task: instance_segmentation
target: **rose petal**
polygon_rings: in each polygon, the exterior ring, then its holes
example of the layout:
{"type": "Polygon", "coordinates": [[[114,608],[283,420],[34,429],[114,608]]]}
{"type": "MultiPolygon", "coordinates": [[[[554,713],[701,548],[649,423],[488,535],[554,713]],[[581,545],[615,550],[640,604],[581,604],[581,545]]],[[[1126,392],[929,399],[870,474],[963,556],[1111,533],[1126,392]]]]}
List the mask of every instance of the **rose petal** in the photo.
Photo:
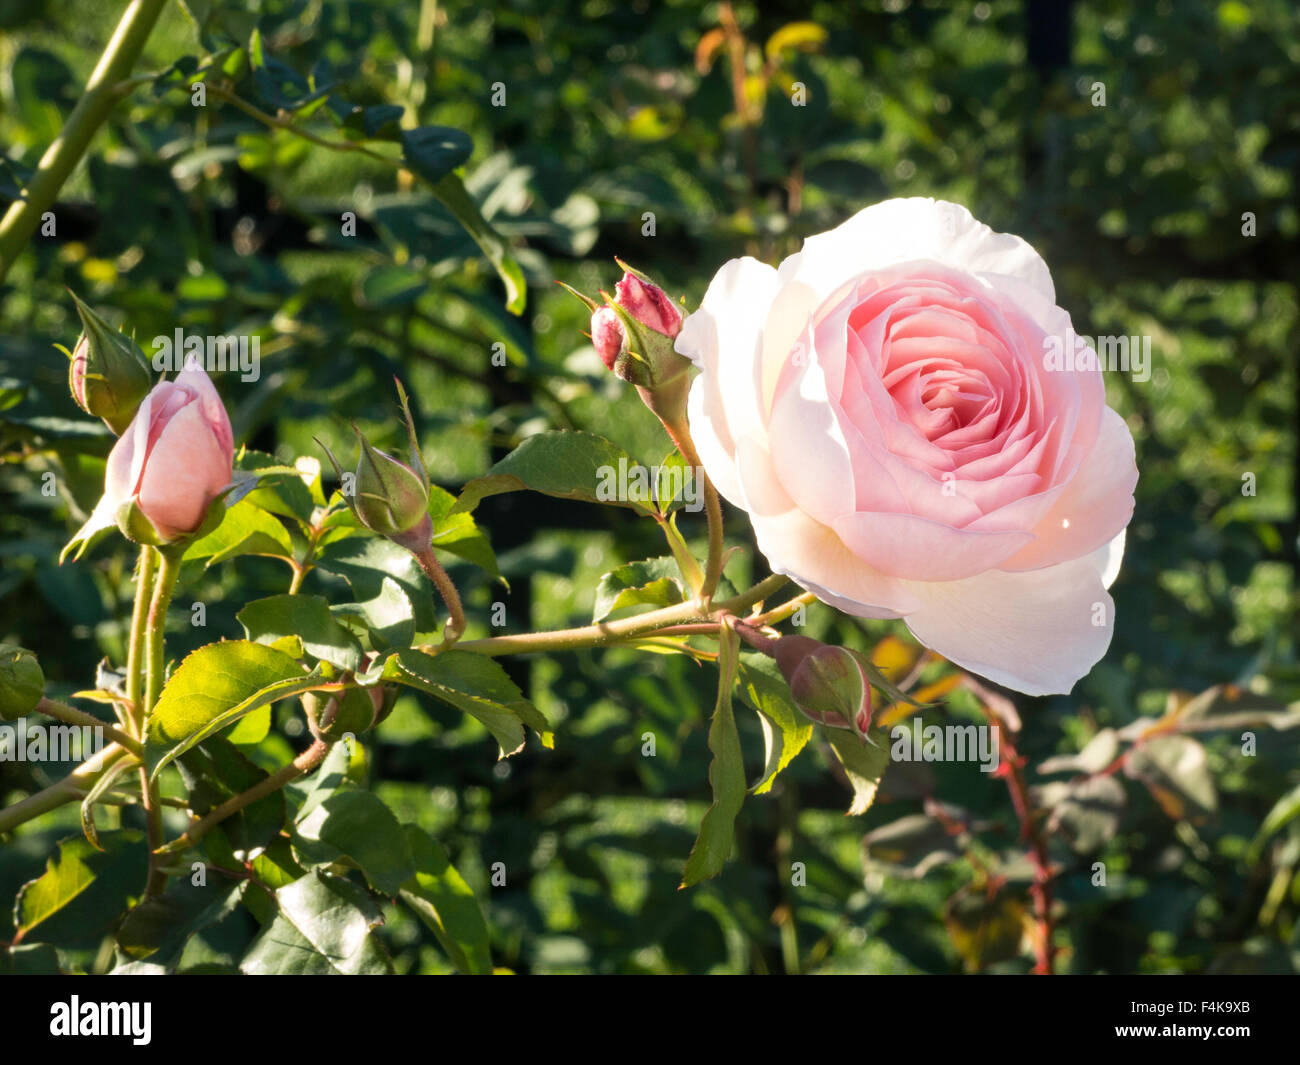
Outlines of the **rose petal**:
{"type": "Polygon", "coordinates": [[[913,582],[908,587],[924,604],[904,618],[916,639],[958,665],[1011,688],[1032,695],[1067,694],[1107,651],[1113,633],[1114,605],[1103,584],[1102,573],[1093,559],[1086,557],[1039,570],[1015,573],[995,569],[960,581],[928,584],[913,582]]]}

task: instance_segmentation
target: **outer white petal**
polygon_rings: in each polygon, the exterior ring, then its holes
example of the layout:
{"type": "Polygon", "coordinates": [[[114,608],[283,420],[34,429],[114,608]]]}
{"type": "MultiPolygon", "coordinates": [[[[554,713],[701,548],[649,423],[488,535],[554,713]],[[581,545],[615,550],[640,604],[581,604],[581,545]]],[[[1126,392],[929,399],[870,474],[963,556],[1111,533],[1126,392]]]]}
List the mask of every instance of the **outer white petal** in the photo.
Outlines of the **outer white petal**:
{"type": "Polygon", "coordinates": [[[1126,529],[1121,529],[1119,533],[1109,542],[1090,554],[1087,559],[1100,572],[1103,586],[1109,589],[1120,573],[1126,540],[1126,529]]]}
{"type": "Polygon", "coordinates": [[[1054,286],[1047,266],[1030,244],[1015,235],[998,233],[974,218],[963,205],[926,198],[890,199],[864,209],[834,229],[807,239],[801,252],[781,265],[781,280],[808,285],[824,299],[840,285],[858,274],[909,260],[930,259],[967,272],[1017,278],[1036,289],[1049,303],[1055,304],[1054,286]]]}
{"type": "Polygon", "coordinates": [[[724,444],[719,434],[719,426],[726,432],[725,420],[710,418],[705,412],[705,399],[707,384],[704,375],[699,375],[692,384],[688,399],[687,413],[691,434],[708,477],[721,495],[738,508],[743,506],[733,447],[724,444]]]}
{"type": "Polygon", "coordinates": [[[734,456],[735,440],[746,434],[762,438],[763,424],[759,409],[760,365],[759,356],[763,340],[763,326],[778,286],[776,269],[749,257],[728,261],[715,275],[698,310],[687,317],[674,345],[676,350],[693,361],[701,370],[702,393],[691,416],[693,434],[696,417],[707,418],[721,448],[734,456]]]}
{"type": "Polygon", "coordinates": [[[910,581],[908,586],[924,604],[906,616],[906,624],[919,641],[962,667],[1029,695],[1065,694],[1104,656],[1113,634],[1114,603],[1105,589],[1100,561],[1090,556],[1039,570],[1015,573],[993,570],[961,581],[930,584],[910,581]]]}

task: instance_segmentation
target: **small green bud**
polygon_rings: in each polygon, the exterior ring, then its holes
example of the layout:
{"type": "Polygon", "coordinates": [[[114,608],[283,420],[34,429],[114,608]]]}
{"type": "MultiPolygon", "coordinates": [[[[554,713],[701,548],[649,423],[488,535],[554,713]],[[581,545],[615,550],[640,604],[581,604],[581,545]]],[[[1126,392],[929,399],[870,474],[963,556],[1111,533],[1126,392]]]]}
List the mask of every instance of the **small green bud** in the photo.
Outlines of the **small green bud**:
{"type": "Polygon", "coordinates": [[[4,643],[0,645],[0,719],[16,720],[36,708],[43,696],[45,682],[43,672],[34,654],[16,645],[4,643]]]}
{"type": "Polygon", "coordinates": [[[73,299],[85,330],[73,350],[69,370],[69,385],[73,398],[84,411],[103,420],[116,434],[121,435],[130,424],[143,399],[152,387],[153,377],[143,351],[126,335],[115,329],[74,294],[73,299]]]}
{"type": "MultiPolygon", "coordinates": [[[[362,525],[414,550],[429,546],[433,526],[428,515],[429,497],[429,477],[421,457],[406,395],[399,381],[398,388],[410,445],[409,465],[373,447],[357,427],[353,425],[360,447],[360,454],[351,492],[345,492],[345,501],[362,525]]],[[[318,440],[342,481],[344,476],[340,465],[328,447],[318,440]]]]}
{"type": "Polygon", "coordinates": [[[775,657],[778,667],[789,684],[795,704],[806,717],[829,727],[851,729],[865,739],[873,716],[872,692],[865,658],[851,649],[824,644],[811,638],[796,635],[781,638],[776,644],[775,657]]]}

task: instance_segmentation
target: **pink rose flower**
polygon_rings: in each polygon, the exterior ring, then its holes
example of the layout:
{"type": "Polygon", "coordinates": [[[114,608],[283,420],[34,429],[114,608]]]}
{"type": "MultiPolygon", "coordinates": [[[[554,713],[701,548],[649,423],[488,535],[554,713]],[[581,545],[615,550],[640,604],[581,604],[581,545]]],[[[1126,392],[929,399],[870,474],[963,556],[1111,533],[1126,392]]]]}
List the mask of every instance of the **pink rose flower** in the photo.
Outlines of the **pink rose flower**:
{"type": "Polygon", "coordinates": [[[1137,477],[1133,439],[1124,421],[1105,402],[1102,375],[1091,349],[1061,364],[1046,357],[1053,337],[1068,345],[1074,335],[1043,259],[1020,237],[995,233],[959,205],[919,198],[890,200],[865,209],[834,230],[810,238],[776,270],[749,257],[730,261],[715,276],[699,310],[686,319],[675,348],[702,369],[690,392],[688,420],[707,472],[723,496],[750,514],[758,545],[772,567],[847,614],[903,619],[919,641],[971,671],[1028,694],[1066,693],[1105,653],[1113,632],[1114,604],[1106,590],[1117,575],[1137,477]]]}
{"type": "Polygon", "coordinates": [[[164,541],[174,541],[200,528],[210,504],[232,481],[233,435],[227,412],[209,377],[197,363],[191,363],[172,381],[159,382],[146,396],[134,418],[108,456],[104,502],[115,511],[132,500],[164,541]]]}

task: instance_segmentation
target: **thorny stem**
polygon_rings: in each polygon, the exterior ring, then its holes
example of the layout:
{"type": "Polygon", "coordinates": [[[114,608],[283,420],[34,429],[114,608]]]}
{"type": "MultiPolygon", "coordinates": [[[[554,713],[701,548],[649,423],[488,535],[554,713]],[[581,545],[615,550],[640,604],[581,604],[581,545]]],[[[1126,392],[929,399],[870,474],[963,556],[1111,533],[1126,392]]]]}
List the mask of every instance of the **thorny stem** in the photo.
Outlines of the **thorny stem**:
{"type": "Polygon", "coordinates": [[[1051,881],[1054,875],[1050,865],[1046,840],[1029,797],[1023,771],[1025,760],[1019,755],[1002,722],[980,699],[979,704],[991,726],[999,730],[1001,762],[998,773],[1006,779],[1013,807],[1021,826],[1021,839],[1028,844],[1035,871],[1034,881],[1030,888],[1037,926],[1034,945],[1036,960],[1034,974],[1053,975],[1053,960],[1055,952],[1052,941],[1054,936],[1054,919],[1052,913],[1051,881]]]}
{"type": "Polygon", "coordinates": [[[329,742],[318,738],[310,747],[298,755],[292,762],[273,774],[264,778],[252,787],[230,798],[202,817],[193,821],[184,834],[160,849],[158,855],[170,855],[184,850],[198,842],[210,829],[233,814],[261,798],[271,794],[318,766],[333,745],[329,742]]]}
{"type": "Polygon", "coordinates": [[[684,417],[676,420],[663,420],[664,428],[681,453],[687,464],[703,480],[708,529],[708,554],[703,582],[698,596],[707,606],[716,590],[721,577],[723,562],[723,519],[718,493],[704,471],[703,464],[684,417]]]}
{"type": "Polygon", "coordinates": [[[444,631],[444,643],[449,645],[455,642],[465,630],[466,618],[460,597],[453,582],[435,557],[431,547],[427,547],[420,551],[412,551],[413,555],[423,571],[437,589],[447,608],[449,616],[444,631]]]}
{"type": "Polygon", "coordinates": [[[321,147],[337,151],[358,153],[396,169],[404,169],[401,159],[376,152],[361,144],[345,141],[333,141],[314,134],[288,119],[265,112],[234,94],[221,85],[208,83],[208,92],[232,105],[246,114],[269,127],[284,130],[321,147]]]}
{"type": "Polygon", "coordinates": [[[99,728],[116,743],[138,757],[142,757],[142,748],[137,740],[111,725],[88,713],[48,698],[42,698],[35,708],[36,711],[69,724],[84,727],[99,728]]]}
{"type": "MultiPolygon", "coordinates": [[[[142,712],[139,716],[142,738],[162,687],[165,664],[164,646],[167,613],[180,569],[180,555],[173,551],[155,551],[161,562],[147,616],[146,640],[147,668],[145,696],[142,712]]],[[[149,873],[145,893],[151,896],[161,894],[166,885],[166,876],[157,863],[157,852],[163,841],[163,827],[157,779],[151,779],[147,767],[142,764],[140,768],[140,783],[150,849],[149,873]]]]}
{"type": "Polygon", "coordinates": [[[25,243],[35,230],[43,214],[53,206],[59,191],[86,151],[95,135],[123,94],[123,83],[137,60],[166,0],[131,0],[87,83],[83,93],[57,137],[45,152],[21,196],[10,205],[0,224],[0,280],[4,279],[25,243]]]}
{"type": "Polygon", "coordinates": [[[611,645],[626,639],[657,633],[659,629],[721,616],[747,610],[787,583],[788,578],[782,575],[771,575],[746,592],[731,599],[714,603],[708,611],[698,599],[623,619],[570,629],[517,635],[502,636],[461,642],[459,648],[490,656],[564,650],[575,650],[611,645]]]}
{"type": "Polygon", "coordinates": [[[0,811],[0,833],[11,831],[14,827],[63,805],[81,798],[85,790],[99,773],[129,753],[124,746],[114,743],[107,746],[63,779],[15,804],[0,811]]]}
{"type": "Polygon", "coordinates": [[[138,738],[143,738],[143,729],[145,709],[143,702],[143,670],[147,613],[155,578],[157,554],[148,545],[141,545],[137,572],[137,582],[129,640],[127,670],[127,697],[131,705],[132,725],[138,738]]]}

